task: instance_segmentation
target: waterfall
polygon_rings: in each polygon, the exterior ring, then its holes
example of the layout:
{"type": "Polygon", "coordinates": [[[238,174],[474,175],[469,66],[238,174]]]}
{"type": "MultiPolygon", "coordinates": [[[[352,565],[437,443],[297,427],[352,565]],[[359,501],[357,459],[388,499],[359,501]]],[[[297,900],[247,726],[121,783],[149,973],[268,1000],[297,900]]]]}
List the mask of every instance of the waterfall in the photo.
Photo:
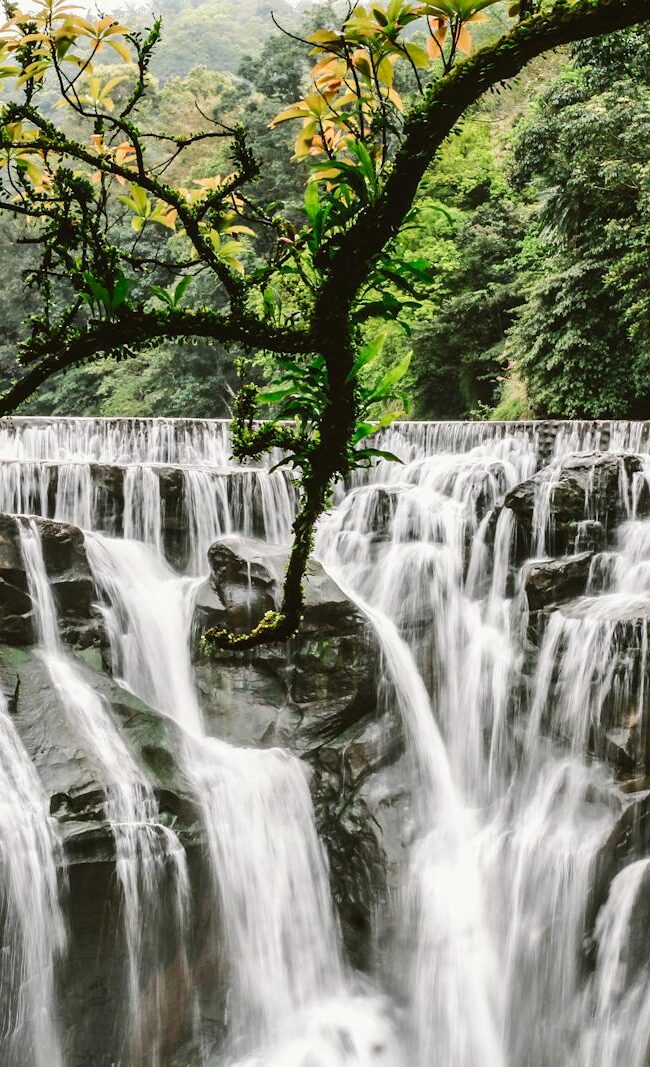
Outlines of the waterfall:
{"type": "MultiPolygon", "coordinates": [[[[139,540],[151,545],[160,555],[162,551],[162,507],[159,480],[151,466],[140,464],[133,464],[126,468],[124,476],[124,508],[123,529],[125,538],[139,540]]],[[[77,523],[87,530],[92,528],[92,520],[84,524],[77,523]]]]}
{"type": "Polygon", "coordinates": [[[387,615],[348,592],[372,623],[380,642],[388,673],[404,721],[416,785],[418,834],[404,872],[404,933],[410,944],[409,984],[418,1063],[425,1064],[435,1061],[466,1067],[485,1061],[498,1067],[506,1063],[502,1042],[499,998],[496,994],[497,962],[487,923],[478,858],[478,826],[456,787],[445,746],[432,712],[430,699],[411,652],[387,615]]]}
{"type": "MultiPolygon", "coordinates": [[[[372,781],[367,794],[385,796],[396,838],[386,896],[372,906],[373,944],[363,975],[355,973],[344,948],[345,914],[335,903],[336,869],[319,837],[308,763],[274,739],[293,745],[290,729],[255,749],[216,738],[205,689],[197,687],[192,655],[196,612],[218,600],[206,584],[211,544],[224,536],[262,539],[275,561],[290,539],[297,494],[287,473],[233,462],[229,423],[204,420],[17,419],[0,421],[0,509],[17,517],[41,660],[81,750],[88,753],[105,794],[104,815],[112,833],[125,954],[118,1067],[570,1067],[646,1067],[650,1053],[650,968],[646,948],[650,895],[647,771],[650,611],[650,423],[399,423],[381,432],[377,447],[400,455],[402,464],[381,461],[340,484],[316,534],[316,556],[368,624],[377,656],[378,715],[363,727],[376,743],[379,767],[393,759],[387,721],[399,736],[398,791],[372,781]],[[132,753],[110,705],[59,635],[60,593],[46,567],[36,514],[81,527],[113,681],[148,706],[155,722],[173,731],[187,801],[196,813],[197,841],[184,849],[160,812],[164,800],[132,753]],[[190,1050],[171,1055],[162,1046],[165,1004],[151,960],[164,951],[167,934],[156,917],[170,912],[194,1027],[190,1050]],[[547,565],[566,575],[567,593],[530,600],[530,581],[547,565]],[[596,465],[605,456],[614,488],[602,501],[596,465]],[[522,482],[528,484],[525,521],[510,499],[522,482]],[[557,525],[558,500],[571,502],[571,522],[557,525]],[[589,472],[566,491],[567,470],[589,472]],[[559,543],[566,555],[547,561],[559,543]]],[[[0,986],[5,1002],[0,1059],[18,1067],[73,1067],[57,1034],[57,966],[66,949],[56,876],[62,859],[41,788],[4,703],[0,709],[0,843],[4,939],[13,951],[0,957],[0,986]]],[[[316,773],[334,774],[332,760],[364,760],[356,725],[347,723],[316,773]]],[[[293,647],[233,658],[242,671],[292,670],[293,647]]],[[[311,633],[301,671],[328,653],[329,631],[322,647],[311,633]]],[[[304,696],[288,692],[282,722],[302,717],[304,696]]],[[[343,797],[332,818],[354,820],[343,797]]]]}
{"type": "Polygon", "coordinates": [[[339,1016],[340,1006],[351,994],[341,956],[323,848],[318,839],[305,767],[293,755],[278,749],[258,750],[238,748],[206,736],[193,684],[189,650],[193,581],[177,577],[145,545],[94,536],[87,537],[88,554],[98,587],[102,592],[115,671],[132,691],[178,720],[192,737],[184,758],[202,811],[217,904],[221,917],[231,971],[227,1054],[230,1061],[252,1051],[278,1047],[279,1062],[301,1064],[304,1056],[315,1065],[334,1067],[355,1063],[362,1067],[381,1062],[392,1067],[392,1059],[379,1060],[364,1043],[372,1032],[368,1019],[375,1016],[379,1026],[383,1005],[373,998],[357,997],[357,1011],[346,1027],[339,1016]],[[314,1031],[308,1043],[302,1031],[306,1025],[314,1031]]]}
{"type": "Polygon", "coordinates": [[[111,539],[93,534],[86,537],[87,554],[98,589],[102,595],[115,676],[149,705],[167,713],[192,734],[202,733],[201,715],[192,682],[189,643],[195,581],[177,576],[150,547],[135,541],[111,539]]]}
{"type": "Polygon", "coordinates": [[[4,696],[0,691],[0,909],[4,930],[0,967],[0,987],[2,991],[0,1058],[4,1064],[32,1064],[36,1067],[63,1067],[62,1053],[56,1018],[54,971],[65,945],[65,927],[58,896],[57,862],[59,849],[54,826],[48,815],[46,799],[33,766],[22,745],[10,716],[4,696]]]}
{"type": "MultiPolygon", "coordinates": [[[[411,976],[409,1000],[419,1067],[438,1061],[450,1067],[533,1063],[537,1066],[569,1063],[575,1032],[587,1027],[579,961],[585,930],[587,901],[597,859],[622,808],[615,784],[604,768],[586,762],[587,723],[594,717],[589,698],[604,701],[617,649],[598,620],[605,596],[587,614],[597,639],[581,628],[562,661],[569,621],[551,616],[532,687],[534,697],[525,734],[511,728],[514,689],[523,661],[516,601],[507,600],[514,542],[514,515],[498,506],[507,490],[535,471],[534,441],[525,435],[460,449],[455,428],[443,447],[433,456],[414,448],[405,466],[379,467],[368,485],[355,487],[322,522],[316,549],[324,563],[370,618],[381,640],[387,681],[401,710],[410,750],[416,807],[413,839],[403,866],[402,911],[407,932],[396,952],[396,966],[411,976]],[[549,742],[549,732],[570,739],[568,753],[549,742]],[[556,726],[542,713],[551,704],[556,726]]],[[[640,668],[627,664],[628,684],[616,690],[644,701],[644,690],[634,686],[640,668]]],[[[549,507],[536,509],[533,530],[540,545],[548,522],[549,507]]],[[[643,675],[647,642],[640,643],[643,675]]],[[[552,471],[559,478],[559,457],[552,471]]]]}
{"type": "Polygon", "coordinates": [[[593,1014],[598,1021],[597,1025],[589,1027],[584,1034],[580,1058],[581,1067],[605,1067],[612,1063],[624,1063],[630,1067],[645,1067],[650,1053],[650,988],[643,972],[644,955],[631,939],[632,925],[637,922],[636,938],[640,938],[642,946],[646,936],[647,921],[643,913],[635,919],[635,911],[643,902],[643,891],[647,892],[650,869],[650,860],[644,859],[627,865],[613,881],[607,901],[599,916],[596,928],[598,948],[597,968],[587,994],[592,1000],[593,1014]]]}
{"type": "MultiPolygon", "coordinates": [[[[463,558],[466,523],[475,531],[478,526],[477,504],[483,493],[489,506],[516,476],[516,467],[507,462],[486,469],[481,448],[465,462],[458,456],[416,459],[404,469],[381,557],[368,567],[373,526],[366,523],[377,511],[372,499],[386,491],[381,485],[354,492],[325,522],[316,548],[333,575],[371,620],[382,646],[387,675],[401,712],[409,744],[417,800],[415,839],[403,872],[404,937],[412,1016],[418,1064],[425,1065],[439,1057],[441,1063],[474,1067],[486,1061],[498,1067],[506,1063],[496,949],[488,923],[482,874],[480,828],[454,774],[453,750],[446,745],[433,712],[432,700],[408,643],[425,619],[441,629],[434,641],[446,659],[446,683],[452,689],[439,693],[436,706],[451,712],[464,699],[467,710],[479,712],[482,644],[490,652],[481,634],[486,628],[472,604],[463,602],[463,558]],[[468,647],[478,650],[479,664],[463,663],[468,647]],[[379,565],[384,579],[378,587],[372,571],[379,565]],[[461,697],[456,688],[469,683],[470,691],[461,697]]],[[[459,734],[464,764],[469,756],[468,780],[477,780],[480,730],[469,721],[473,734],[459,734]]],[[[503,585],[503,558],[495,572],[495,586],[503,585]]],[[[504,669],[503,656],[495,660],[498,670],[504,669]]]]}
{"type": "Polygon", "coordinates": [[[143,1050],[145,1013],[141,1006],[145,969],[149,969],[156,946],[151,944],[146,934],[166,879],[167,867],[172,866],[177,925],[184,925],[187,893],[187,875],[184,853],[174,833],[157,820],[157,805],[152,788],[146,781],[113,723],[102,699],[88,684],[70,656],[64,652],[58,633],[57,612],[44,561],[40,536],[36,524],[32,520],[19,523],[21,545],[41,648],[41,654],[55,691],[78,732],[101,770],[106,783],[105,815],[111,827],[115,843],[117,878],[122,892],[124,929],[127,957],[127,980],[125,992],[125,1012],[130,1022],[125,1039],[127,1046],[126,1055],[139,1062],[156,1064],[158,1036],[149,1028],[146,1037],[148,1048],[143,1050]]]}

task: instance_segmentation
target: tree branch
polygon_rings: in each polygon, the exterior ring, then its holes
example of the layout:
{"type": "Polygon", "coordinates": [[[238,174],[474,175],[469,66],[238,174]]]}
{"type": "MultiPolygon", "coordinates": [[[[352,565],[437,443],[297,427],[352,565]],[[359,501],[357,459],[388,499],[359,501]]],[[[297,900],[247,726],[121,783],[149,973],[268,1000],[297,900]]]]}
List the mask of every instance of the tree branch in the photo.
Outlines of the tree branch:
{"type": "Polygon", "coordinates": [[[494,44],[488,45],[461,63],[427,90],[406,119],[403,139],[391,172],[377,201],[363,212],[347,233],[336,239],[323,251],[328,278],[320,297],[323,305],[335,299],[349,304],[369,273],[375,258],[398,231],[412,205],[420,183],[439,149],[463,114],[491,87],[516,76],[527,63],[544,52],[575,41],[606,34],[650,19],[650,0],[560,0],[552,8],[543,13],[530,16],[494,44]]]}
{"type": "Polygon", "coordinates": [[[0,415],[7,415],[33,394],[40,385],[53,374],[82,362],[102,352],[109,353],[126,346],[146,345],[157,339],[204,337],[224,344],[237,343],[246,348],[296,354],[310,352],[312,340],[307,332],[277,328],[253,318],[223,315],[207,310],[194,311],[185,309],[150,311],[135,307],[108,322],[92,323],[85,329],[73,332],[57,341],[51,337],[29,349],[30,359],[36,361],[27,373],[0,398],[0,415]]]}
{"type": "Polygon", "coordinates": [[[560,45],[614,31],[650,19],[650,0],[562,0],[544,15],[532,15],[504,37],[457,66],[427,90],[408,117],[404,127],[404,138],[380,197],[362,213],[348,231],[323,249],[319,265],[326,275],[315,302],[311,330],[318,351],[325,357],[329,380],[328,396],[319,425],[320,441],[309,458],[309,468],[303,480],[300,509],[293,527],[294,539],[284,586],[281,612],[268,614],[249,634],[236,635],[223,631],[208,631],[204,638],[207,653],[226,648],[246,648],[288,638],[298,629],[303,605],[302,582],[317,520],[326,506],[332,480],[345,469],[347,448],[356,412],[356,400],[348,379],[355,352],[350,342],[350,310],[353,300],[371,272],[376,258],[398,231],[412,205],[420,183],[436,153],[463,114],[492,86],[517,75],[532,58],[560,45]]]}
{"type": "MultiPolygon", "coordinates": [[[[104,174],[110,174],[136,185],[176,210],[180,221],[200,258],[210,266],[223,285],[232,303],[242,305],[244,285],[242,279],[216,255],[210,243],[201,232],[199,222],[209,207],[215,207],[218,202],[227,198],[238,185],[254,175],[239,175],[197,204],[190,206],[182,193],[149,173],[142,173],[105,156],[96,153],[77,142],[66,137],[61,131],[29,104],[12,104],[8,105],[3,120],[5,124],[25,119],[33,124],[44,135],[29,142],[31,148],[66,156],[84,163],[104,174]]],[[[7,147],[21,148],[25,146],[20,142],[7,147]]]]}

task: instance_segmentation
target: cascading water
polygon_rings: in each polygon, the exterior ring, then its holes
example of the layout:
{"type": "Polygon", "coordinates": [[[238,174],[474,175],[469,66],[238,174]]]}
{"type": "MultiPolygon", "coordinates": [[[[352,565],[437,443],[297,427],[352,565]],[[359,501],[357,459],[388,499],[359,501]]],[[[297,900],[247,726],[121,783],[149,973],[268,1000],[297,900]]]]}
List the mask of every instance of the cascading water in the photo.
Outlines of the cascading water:
{"type": "MultiPolygon", "coordinates": [[[[535,467],[531,449],[506,440],[490,456],[481,445],[466,456],[444,455],[430,459],[416,458],[401,472],[401,480],[356,489],[324,523],[317,547],[322,559],[367,612],[381,641],[387,672],[404,719],[415,777],[416,835],[404,873],[403,898],[410,936],[404,938],[418,1064],[425,1065],[437,1056],[444,1063],[467,1067],[486,1062],[497,1066],[506,1062],[496,948],[487,920],[487,903],[480,863],[480,824],[471,809],[472,789],[483,792],[483,730],[491,729],[495,746],[505,713],[511,657],[500,645],[494,622],[503,616],[496,604],[503,595],[503,558],[508,559],[509,526],[501,523],[505,547],[499,551],[487,610],[466,596],[463,588],[464,556],[469,536],[480,529],[480,509],[488,513],[505,489],[535,467]],[[433,627],[432,647],[428,648],[434,705],[447,744],[438,732],[430,695],[408,644],[416,650],[416,636],[423,626],[433,627]],[[373,546],[379,511],[388,516],[381,543],[373,546]],[[376,584],[376,568],[383,574],[381,585],[376,584]],[[459,722],[458,707],[467,712],[459,722]]],[[[473,584],[481,584],[481,567],[474,567],[473,584]]]]}
{"type": "Polygon", "coordinates": [[[641,1067],[647,1064],[650,1027],[650,989],[644,969],[646,961],[643,954],[635,953],[630,938],[633,924],[638,923],[638,933],[644,942],[648,915],[644,912],[643,897],[647,891],[650,874],[650,860],[644,859],[630,864],[621,871],[612,883],[608,900],[601,912],[596,927],[598,950],[597,968],[586,994],[588,1015],[597,1020],[597,1024],[588,1026],[583,1036],[579,1062],[590,1067],[608,1067],[613,1063],[641,1067]]]}
{"type": "Polygon", "coordinates": [[[216,895],[230,963],[228,1062],[252,1051],[297,1067],[309,1056],[315,1066],[394,1064],[384,1041],[381,1058],[365,1048],[372,1034],[371,1016],[380,1024],[382,1005],[371,998],[358,998],[356,1016],[346,1025],[340,1019],[340,1005],[350,993],[342,963],[323,850],[317,836],[306,772],[296,758],[281,750],[239,749],[204,735],[202,720],[192,683],[189,650],[193,581],[175,576],[145,545],[93,536],[87,538],[89,559],[106,604],[105,613],[116,672],[134,692],[178,720],[193,737],[184,758],[202,810],[216,895]],[[308,1040],[302,1031],[309,1025],[313,1034],[308,1040]]]}
{"type": "MultiPolygon", "coordinates": [[[[582,997],[579,959],[593,868],[622,807],[613,781],[604,769],[585,761],[589,698],[603,702],[614,670],[608,640],[596,618],[607,598],[599,596],[588,617],[599,638],[588,643],[584,629],[575,635],[576,656],[566,659],[566,692],[554,688],[558,656],[557,628],[564,634],[570,623],[551,618],[534,683],[532,711],[522,739],[523,716],[513,729],[512,712],[522,705],[515,686],[523,666],[518,600],[506,601],[514,528],[514,513],[497,507],[508,489],[532,474],[536,466],[534,438],[501,439],[492,444],[430,456],[415,453],[405,467],[380,466],[370,484],[355,489],[323,523],[317,552],[353,596],[360,598],[382,641],[387,675],[404,716],[415,771],[416,829],[403,874],[403,899],[411,936],[403,937],[397,958],[410,978],[410,1002],[419,1067],[436,1061],[454,1067],[476,1067],[480,1064],[550,1065],[570,1062],[577,1033],[589,1026],[582,997]],[[550,702],[563,724],[557,731],[570,739],[568,751],[548,741],[549,724],[541,713],[550,702]],[[422,760],[437,755],[437,772],[423,773],[422,760]],[[434,716],[443,738],[432,735],[434,716]]],[[[552,488],[535,514],[536,543],[543,546],[552,488]]],[[[645,643],[642,648],[634,679],[645,674],[645,643]]],[[[634,690],[643,703],[645,690],[628,678],[627,695],[634,690]]]]}
{"type": "Polygon", "coordinates": [[[145,970],[149,967],[156,948],[146,936],[166,879],[168,866],[172,868],[173,902],[176,906],[175,922],[182,928],[187,904],[187,875],[184,853],[174,833],[158,821],[154,792],[136,765],[101,699],[86,682],[73,661],[63,650],[58,634],[57,613],[45,566],[39,532],[34,521],[19,521],[21,545],[43,658],[53,686],[82,741],[87,745],[102,771],[106,784],[105,813],[115,840],[115,867],[123,898],[123,917],[127,957],[127,984],[124,1011],[131,1021],[124,1038],[126,1045],[125,1055],[133,1063],[156,1064],[158,1036],[147,1018],[146,1050],[143,1046],[144,1014],[141,1003],[145,970]]]}
{"type": "MultiPolygon", "coordinates": [[[[593,552],[583,594],[546,611],[533,638],[525,585],[535,562],[524,561],[518,516],[503,498],[548,463],[534,491],[528,544],[535,558],[555,544],[554,506],[571,454],[601,448],[640,452],[650,448],[649,424],[402,424],[383,432],[379,447],[401,455],[405,465],[381,463],[336,490],[336,506],[320,525],[316,554],[372,625],[382,656],[381,703],[398,711],[406,742],[402,855],[395,896],[378,912],[376,938],[380,945],[370,979],[353,976],[343,954],[322,843],[318,839],[307,770],[297,757],[279,748],[238,748],[207,735],[189,657],[191,625],[208,549],[218,536],[238,534],[287,543],[295,504],[292,482],[285,475],[231,464],[228,423],[154,420],[18,420],[0,427],[0,509],[54,517],[81,525],[108,636],[113,674],[131,692],[181,727],[180,758],[201,818],[210,874],[211,941],[203,955],[227,961],[226,1033],[186,1062],[232,1067],[522,1067],[645,1067],[650,1053],[650,966],[641,946],[650,897],[647,846],[612,845],[632,802],[601,754],[612,749],[638,766],[647,723],[650,542],[648,459],[643,459],[631,480],[620,460],[617,537],[593,552]]],[[[173,864],[179,924],[189,906],[182,852],[171,832],[159,826],[154,794],[113,725],[108,711],[58,639],[55,607],[34,528],[21,520],[22,541],[47,669],[83,744],[90,748],[107,784],[106,814],[114,831],[128,952],[131,1034],[120,1067],[141,1063],[170,1067],[151,1028],[140,1029],[143,956],[156,949],[145,933],[162,871],[173,864]]],[[[589,481],[568,552],[577,551],[585,528],[606,519],[589,481]]],[[[48,983],[26,1003],[25,1017],[52,1020],[54,1008],[35,1009],[54,995],[48,983]]],[[[50,939],[39,959],[24,952],[25,966],[47,976],[59,949],[50,939]]]]}
{"type": "Polygon", "coordinates": [[[48,814],[46,799],[33,766],[21,743],[11,719],[4,696],[0,692],[0,911],[4,931],[0,964],[0,988],[2,992],[0,1043],[0,1062],[7,1064],[32,1064],[36,1067],[63,1067],[62,1053],[56,1018],[55,989],[55,969],[65,943],[65,926],[59,902],[57,869],[58,845],[54,825],[48,814]]]}

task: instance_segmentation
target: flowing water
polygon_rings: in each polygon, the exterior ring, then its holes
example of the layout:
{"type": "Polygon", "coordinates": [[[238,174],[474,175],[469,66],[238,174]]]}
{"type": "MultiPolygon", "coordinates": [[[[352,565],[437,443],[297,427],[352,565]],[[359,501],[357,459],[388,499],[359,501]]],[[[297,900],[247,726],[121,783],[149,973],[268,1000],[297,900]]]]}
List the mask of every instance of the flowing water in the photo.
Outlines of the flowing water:
{"type": "Polygon", "coordinates": [[[215,904],[221,917],[230,964],[228,1040],[223,1053],[229,1063],[253,1053],[255,1064],[264,1048],[264,1062],[273,1062],[276,1055],[290,1067],[308,1062],[329,1067],[393,1063],[388,1055],[370,1055],[368,1041],[376,1044],[371,1018],[380,1027],[383,1004],[374,998],[356,997],[356,1012],[345,1022],[339,1006],[355,994],[345,974],[328,882],[326,859],[316,831],[306,770],[295,757],[280,749],[240,749],[204,735],[200,709],[192,686],[189,639],[195,581],[175,575],[146,545],[93,535],[86,538],[89,559],[106,605],[105,612],[116,674],[139,696],[177,720],[191,736],[184,759],[201,808],[214,884],[215,904]]]}
{"type": "Polygon", "coordinates": [[[62,1067],[62,1059],[55,999],[55,968],[65,946],[65,925],[60,905],[57,870],[58,844],[54,825],[48,814],[47,801],[36,773],[16,731],[4,696],[0,692],[0,910],[3,928],[0,979],[2,993],[0,1045],[0,1061],[6,1064],[30,1063],[38,1067],[62,1067]]]}
{"type": "MultiPolygon", "coordinates": [[[[287,544],[295,499],[290,478],[257,467],[233,468],[227,423],[154,420],[16,420],[0,427],[0,510],[54,517],[81,526],[108,637],[112,673],[121,684],[180,728],[179,757],[203,825],[213,923],[205,953],[221,960],[227,988],[197,992],[194,1012],[226,1016],[220,1039],[196,1044],[189,1063],[273,1067],[580,1067],[646,1067],[650,1060],[650,962],[644,943],[650,911],[650,868],[642,845],[611,857],[612,841],[635,803],[644,804],[643,782],[626,786],[594,752],[601,734],[616,751],[639,744],[647,714],[650,599],[650,521],[645,516],[650,471],[650,432],[647,424],[405,424],[385,431],[380,445],[405,459],[355,474],[319,527],[316,555],[367,619],[381,650],[380,700],[399,714],[405,739],[401,854],[395,894],[377,914],[371,974],[355,975],[345,957],[304,763],[283,748],[238,748],[206,733],[189,655],[192,620],[210,543],[233,532],[287,544]],[[523,561],[514,511],[502,505],[506,492],[550,463],[535,495],[530,543],[534,557],[546,555],[553,539],[552,506],[566,456],[599,448],[643,454],[633,481],[620,475],[618,529],[592,557],[585,594],[549,612],[540,636],[532,638],[523,584],[532,562],[523,561]]],[[[157,950],[146,932],[160,883],[172,867],[180,939],[191,902],[182,850],[173,833],[160,824],[154,790],[130,754],[106,707],[58,638],[56,610],[35,524],[20,520],[22,545],[45,666],[83,745],[92,751],[106,783],[106,816],[114,834],[127,952],[128,1041],[120,1063],[169,1066],[151,1029],[138,1030],[146,955],[157,950]]],[[[5,869],[5,935],[16,948],[12,965],[36,976],[19,1008],[38,1050],[45,1046],[45,1024],[55,1033],[53,967],[63,938],[41,928],[48,908],[56,915],[55,841],[40,800],[39,849],[39,919],[24,942],[15,878],[31,878],[19,859],[5,869]]],[[[20,797],[9,790],[8,816],[0,823],[0,845],[11,831],[20,797]]],[[[588,486],[583,506],[585,524],[600,518],[588,486]]],[[[11,769],[20,762],[18,741],[6,746],[11,769]]],[[[44,1064],[36,1052],[16,1061],[18,1067],[44,1064]]],[[[36,803],[37,782],[21,786],[36,803]]]]}
{"type": "Polygon", "coordinates": [[[144,974],[151,966],[151,954],[157,950],[146,935],[162,891],[168,865],[173,869],[175,920],[180,926],[184,925],[187,902],[187,876],[184,853],[174,833],[157,821],[157,806],[153,791],[142,775],[115,726],[102,699],[87,682],[70,656],[65,653],[58,635],[57,611],[46,571],[39,530],[34,520],[19,520],[21,547],[40,640],[42,658],[53,686],[82,744],[86,745],[100,768],[106,787],[105,813],[115,841],[115,868],[123,899],[123,918],[127,958],[125,1013],[131,1018],[125,1033],[126,1055],[133,1062],[156,1063],[159,1036],[147,1029],[147,1050],[142,1049],[143,1012],[141,1002],[144,974]]]}

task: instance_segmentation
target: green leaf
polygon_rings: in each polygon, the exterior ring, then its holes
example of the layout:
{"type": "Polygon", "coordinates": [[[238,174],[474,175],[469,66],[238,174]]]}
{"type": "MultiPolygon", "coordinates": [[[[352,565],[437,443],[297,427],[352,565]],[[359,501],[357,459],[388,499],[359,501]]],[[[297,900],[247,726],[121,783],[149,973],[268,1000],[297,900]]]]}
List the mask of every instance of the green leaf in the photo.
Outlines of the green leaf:
{"type": "Polygon", "coordinates": [[[114,285],[112,298],[111,301],[111,307],[114,310],[121,306],[125,301],[132,284],[131,280],[127,279],[122,273],[117,279],[114,285]]]}
{"type": "Polygon", "coordinates": [[[401,12],[403,4],[403,0],[390,0],[387,10],[388,18],[393,22],[397,20],[401,12]]]}
{"type": "Polygon", "coordinates": [[[366,185],[372,190],[374,195],[377,191],[377,176],[375,163],[365,145],[360,141],[351,141],[348,146],[349,151],[357,157],[360,163],[363,175],[366,180],[366,185]]]}
{"type": "Polygon", "coordinates": [[[374,434],[377,430],[377,424],[374,422],[362,422],[357,424],[351,440],[352,445],[355,445],[365,438],[374,434]]]}
{"type": "Polygon", "coordinates": [[[278,403],[294,393],[295,387],[293,383],[287,385],[260,391],[257,396],[258,403],[263,404],[271,404],[278,403]]]}
{"type": "Polygon", "coordinates": [[[168,291],[161,286],[151,284],[150,289],[151,293],[156,296],[170,307],[174,307],[174,299],[168,291]]]}
{"type": "Polygon", "coordinates": [[[366,399],[366,404],[373,404],[386,398],[391,395],[394,387],[407,373],[409,369],[412,357],[412,352],[408,352],[399,363],[390,369],[379,384],[371,392],[366,399]]]}
{"type": "Polygon", "coordinates": [[[276,313],[280,314],[282,307],[282,300],[278,292],[274,287],[269,285],[264,290],[262,294],[265,318],[273,318],[276,313]]]}
{"type": "Polygon", "coordinates": [[[430,59],[427,52],[420,45],[409,43],[402,46],[415,66],[423,69],[427,68],[430,62],[430,59]]]}
{"type": "Polygon", "coordinates": [[[181,279],[174,289],[173,302],[174,306],[178,306],[183,296],[192,282],[192,276],[186,276],[181,279]]]}
{"type": "Polygon", "coordinates": [[[357,378],[361,369],[376,359],[382,353],[386,338],[386,331],[381,331],[376,337],[362,348],[347,377],[346,382],[357,378]]]}
{"type": "Polygon", "coordinates": [[[316,230],[322,213],[321,207],[319,190],[317,182],[313,181],[307,184],[304,197],[305,207],[312,228],[316,230]]]}
{"type": "Polygon", "coordinates": [[[84,279],[93,298],[95,303],[106,308],[110,308],[110,295],[107,289],[96,279],[92,273],[87,271],[83,275],[84,279]]]}
{"type": "Polygon", "coordinates": [[[390,462],[395,462],[403,465],[404,461],[392,452],[373,448],[365,448],[355,452],[355,455],[364,457],[380,458],[390,462]]]}

